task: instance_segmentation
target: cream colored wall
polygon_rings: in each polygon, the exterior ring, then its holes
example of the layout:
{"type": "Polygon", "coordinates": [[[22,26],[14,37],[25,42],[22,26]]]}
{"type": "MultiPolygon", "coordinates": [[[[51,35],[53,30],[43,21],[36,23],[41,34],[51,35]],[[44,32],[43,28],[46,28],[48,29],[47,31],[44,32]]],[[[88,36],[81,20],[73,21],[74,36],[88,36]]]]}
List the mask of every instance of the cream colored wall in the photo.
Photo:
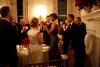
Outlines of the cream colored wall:
{"type": "Polygon", "coordinates": [[[58,0],[52,0],[52,3],[50,4],[55,5],[51,8],[55,11],[51,11],[53,12],[57,14],[58,14],[58,0]],[[54,1],[54,2],[53,3],[53,1],[54,1]]]}
{"type": "Polygon", "coordinates": [[[29,21],[28,20],[28,0],[23,0],[23,20],[29,21]]]}
{"type": "Polygon", "coordinates": [[[13,17],[17,24],[17,0],[10,0],[11,2],[10,1],[11,6],[11,10],[13,15],[13,17]]]}
{"type": "Polygon", "coordinates": [[[76,7],[75,6],[75,0],[67,0],[67,14],[74,14],[76,16],[80,16],[80,11],[76,9],[78,8],[76,7]]]}
{"type": "Polygon", "coordinates": [[[58,1],[59,0],[23,0],[23,19],[28,20],[30,21],[34,15],[33,14],[33,10],[35,5],[42,4],[46,5],[47,9],[47,15],[49,15],[49,14],[54,12],[58,14],[58,3],[57,5],[58,1]]]}

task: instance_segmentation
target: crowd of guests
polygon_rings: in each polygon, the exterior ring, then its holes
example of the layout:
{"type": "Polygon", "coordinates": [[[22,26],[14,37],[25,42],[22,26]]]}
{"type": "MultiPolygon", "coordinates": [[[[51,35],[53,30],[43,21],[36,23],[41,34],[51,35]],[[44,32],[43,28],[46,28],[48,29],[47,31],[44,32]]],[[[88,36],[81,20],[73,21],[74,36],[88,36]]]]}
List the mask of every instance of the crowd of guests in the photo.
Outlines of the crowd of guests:
{"type": "Polygon", "coordinates": [[[49,46],[50,46],[49,55],[49,60],[62,60],[61,53],[58,47],[59,40],[58,35],[58,34],[62,35],[62,42],[63,42],[62,46],[63,50],[62,49],[62,54],[68,55],[68,61],[65,63],[69,66],[67,67],[85,67],[84,64],[86,56],[85,49],[84,39],[86,34],[86,24],[81,21],[81,17],[77,17],[75,18],[73,14],[68,14],[65,21],[63,21],[60,25],[60,21],[59,23],[58,20],[57,14],[53,13],[49,15],[46,17],[46,21],[39,21],[39,19],[35,17],[34,16],[30,22],[29,22],[22,20],[17,24],[13,22],[12,21],[13,17],[11,13],[10,8],[7,6],[5,6],[0,9],[1,18],[0,19],[0,44],[1,42],[0,51],[0,67],[8,66],[13,67],[17,67],[18,63],[18,57],[16,47],[16,45],[25,45],[23,46],[28,47],[30,52],[29,57],[29,63],[39,63],[44,61],[42,60],[43,54],[41,44],[45,44],[49,46]]]}

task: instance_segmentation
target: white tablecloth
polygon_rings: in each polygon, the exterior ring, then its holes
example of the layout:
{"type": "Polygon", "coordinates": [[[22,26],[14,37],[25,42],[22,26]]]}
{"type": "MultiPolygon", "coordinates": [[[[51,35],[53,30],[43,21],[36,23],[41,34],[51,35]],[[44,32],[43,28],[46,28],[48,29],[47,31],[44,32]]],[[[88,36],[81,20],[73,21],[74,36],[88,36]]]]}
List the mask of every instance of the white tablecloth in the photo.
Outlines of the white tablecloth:
{"type": "MultiPolygon", "coordinates": [[[[24,65],[29,63],[29,57],[28,54],[29,56],[29,52],[28,48],[26,48],[22,45],[17,45],[17,49],[19,60],[19,67],[24,67],[24,65]]],[[[48,56],[49,46],[47,46],[43,44],[42,47],[43,51],[42,49],[43,53],[43,62],[45,62],[49,60],[49,54],[48,56]]]]}

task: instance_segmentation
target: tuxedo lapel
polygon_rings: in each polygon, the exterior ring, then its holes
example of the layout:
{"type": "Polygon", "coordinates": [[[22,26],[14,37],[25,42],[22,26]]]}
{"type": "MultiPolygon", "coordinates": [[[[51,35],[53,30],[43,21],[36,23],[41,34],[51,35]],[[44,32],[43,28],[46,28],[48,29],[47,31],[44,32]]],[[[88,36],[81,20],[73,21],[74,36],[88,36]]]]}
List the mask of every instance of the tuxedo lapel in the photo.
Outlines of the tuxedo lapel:
{"type": "Polygon", "coordinates": [[[65,26],[65,31],[72,29],[71,28],[71,24],[67,26],[65,26]]]}

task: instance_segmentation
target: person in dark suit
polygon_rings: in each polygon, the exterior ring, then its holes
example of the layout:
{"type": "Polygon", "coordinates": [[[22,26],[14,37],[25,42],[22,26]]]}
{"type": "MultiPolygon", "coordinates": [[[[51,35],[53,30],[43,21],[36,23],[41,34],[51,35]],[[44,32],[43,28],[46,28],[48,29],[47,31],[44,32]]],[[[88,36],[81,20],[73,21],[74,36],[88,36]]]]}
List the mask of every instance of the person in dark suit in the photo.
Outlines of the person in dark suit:
{"type": "MultiPolygon", "coordinates": [[[[48,32],[44,29],[43,32],[44,43],[49,46],[50,46],[50,36],[48,32]]],[[[50,20],[50,16],[47,16],[46,18],[46,22],[45,23],[48,29],[50,30],[52,22],[51,24],[50,20]]]]}
{"type": "MultiPolygon", "coordinates": [[[[63,34],[63,43],[64,41],[63,46],[64,52],[66,55],[69,51],[72,52],[72,55],[69,55],[69,57],[73,55],[73,58],[75,59],[69,58],[71,59],[70,62],[72,61],[73,63],[73,66],[78,67],[83,67],[83,62],[82,64],[83,60],[81,60],[85,57],[83,57],[84,53],[84,49],[83,51],[84,48],[81,43],[80,40],[82,39],[81,36],[80,27],[75,23],[74,19],[74,15],[72,14],[68,14],[65,28],[66,28],[63,34]],[[73,61],[74,61],[75,62],[73,62],[73,61]]],[[[69,61],[68,60],[68,62],[69,62],[69,61]]],[[[70,65],[70,64],[69,63],[69,65],[70,65]]],[[[71,65],[72,67],[72,64],[71,65]]]]}
{"type": "Polygon", "coordinates": [[[13,67],[17,67],[18,61],[18,57],[16,48],[17,38],[17,31],[15,26],[11,24],[13,23],[9,22],[9,20],[10,22],[12,18],[13,18],[11,14],[10,8],[7,6],[3,6],[0,10],[1,17],[0,20],[0,67],[5,67],[6,66],[13,67]]]}
{"type": "MultiPolygon", "coordinates": [[[[80,28],[80,32],[82,44],[84,44],[84,39],[87,32],[86,31],[86,24],[85,23],[81,21],[81,17],[76,17],[76,21],[75,22],[80,28]]],[[[85,45],[83,45],[84,47],[85,49],[85,45]]]]}
{"type": "Polygon", "coordinates": [[[26,21],[22,20],[16,25],[18,30],[18,36],[19,34],[18,39],[18,45],[22,45],[24,39],[27,38],[28,38],[28,37],[27,33],[30,28],[30,26],[26,21]]]}
{"type": "Polygon", "coordinates": [[[85,46],[84,39],[87,32],[86,31],[86,24],[85,23],[81,21],[81,17],[76,17],[76,22],[75,23],[79,26],[80,30],[80,42],[79,40],[80,44],[80,49],[81,49],[79,53],[81,55],[76,56],[82,60],[79,60],[80,62],[81,67],[85,67],[84,64],[86,57],[85,46]]]}
{"type": "Polygon", "coordinates": [[[76,23],[75,25],[74,16],[73,14],[68,14],[67,19],[65,23],[65,28],[63,34],[63,43],[64,41],[63,45],[64,53],[66,54],[70,46],[72,47],[70,48],[74,48],[74,45],[71,43],[73,43],[76,44],[78,42],[74,40],[77,40],[78,40],[79,29],[77,25],[76,23]],[[77,39],[76,39],[76,38],[77,38],[77,39]],[[75,42],[75,43],[74,43],[74,42],[75,42]]]}

